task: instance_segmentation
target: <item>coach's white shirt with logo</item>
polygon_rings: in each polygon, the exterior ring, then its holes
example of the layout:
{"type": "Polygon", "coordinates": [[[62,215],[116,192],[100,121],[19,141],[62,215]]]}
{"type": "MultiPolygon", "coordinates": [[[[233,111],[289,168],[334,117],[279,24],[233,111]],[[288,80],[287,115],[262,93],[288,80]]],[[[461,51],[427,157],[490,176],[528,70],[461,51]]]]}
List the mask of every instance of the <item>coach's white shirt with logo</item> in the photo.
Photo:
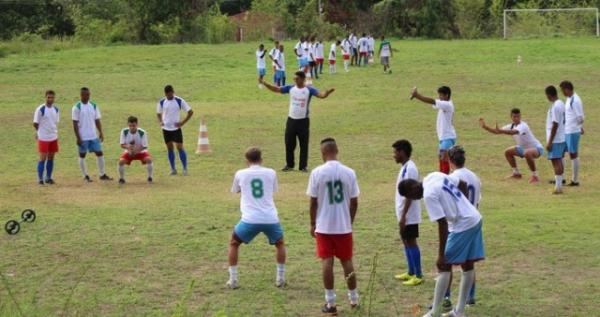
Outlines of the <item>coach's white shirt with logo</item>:
{"type": "Polygon", "coordinates": [[[433,108],[438,110],[436,125],[436,128],[439,140],[456,139],[456,132],[453,124],[454,106],[452,100],[446,101],[436,99],[433,108]]]}
{"type": "Polygon", "coordinates": [[[509,124],[503,127],[504,130],[515,130],[519,133],[512,135],[516,143],[524,149],[528,149],[533,148],[542,147],[541,143],[536,139],[526,122],[522,121],[518,124],[509,124]]]}
{"type": "Polygon", "coordinates": [[[473,227],[479,223],[482,217],[476,207],[472,205],[464,194],[458,189],[459,180],[457,177],[448,175],[438,172],[432,172],[423,180],[424,194],[424,200],[431,221],[434,222],[442,218],[446,218],[449,232],[463,232],[473,227]]]}
{"type": "Polygon", "coordinates": [[[571,97],[567,98],[565,105],[565,133],[569,134],[576,133],[580,133],[582,128],[582,124],[578,122],[578,117],[584,118],[583,105],[580,97],[574,92],[571,97]]]}
{"type": "Polygon", "coordinates": [[[481,191],[481,181],[479,177],[473,172],[464,166],[463,168],[457,169],[449,175],[457,177],[460,180],[466,183],[468,187],[468,199],[477,209],[480,202],[482,196],[481,191]]]}
{"type": "Polygon", "coordinates": [[[47,142],[49,141],[53,141],[58,139],[58,130],[57,125],[59,121],[59,110],[54,106],[47,107],[44,103],[36,108],[34,113],[33,122],[38,124],[37,136],[38,140],[47,142]]]}
{"type": "Polygon", "coordinates": [[[311,173],[307,190],[307,195],[313,198],[317,198],[318,206],[315,232],[325,234],[346,234],[352,232],[352,225],[350,213],[350,199],[358,197],[360,193],[355,172],[338,161],[329,161],[314,169],[311,173]]]}
{"type": "Polygon", "coordinates": [[[95,121],[101,119],[100,108],[94,103],[88,100],[88,103],[79,102],[73,107],[72,112],[72,120],[78,122],[79,134],[82,141],[94,140],[98,138],[96,130],[96,126],[95,121]]]}
{"type": "Polygon", "coordinates": [[[293,85],[289,85],[281,87],[281,94],[290,94],[290,105],[289,112],[288,116],[293,119],[303,119],[308,118],[309,114],[309,109],[311,98],[319,94],[319,92],[317,89],[310,86],[306,86],[302,88],[298,88],[297,86],[293,85]]]}
{"type": "MultiPolygon", "coordinates": [[[[398,186],[400,182],[407,179],[411,179],[419,181],[419,173],[417,168],[415,164],[412,160],[408,160],[402,167],[399,172],[397,179],[395,190],[395,205],[397,220],[400,221],[406,200],[406,198],[400,195],[398,191],[398,186]]],[[[420,200],[413,200],[408,210],[406,217],[406,225],[417,224],[421,223],[421,209],[420,200]]]]}
{"type": "Polygon", "coordinates": [[[557,99],[551,106],[547,112],[546,129],[546,140],[549,141],[554,122],[558,123],[558,127],[554,138],[552,143],[560,143],[565,142],[565,105],[561,100],[557,99]]]}
{"type": "Polygon", "coordinates": [[[181,121],[180,114],[181,111],[188,112],[192,109],[185,100],[177,96],[175,96],[170,100],[166,98],[161,99],[157,104],[157,113],[162,114],[163,130],[170,131],[175,131],[180,129],[175,125],[181,121]]]}
{"type": "Polygon", "coordinates": [[[272,169],[266,168],[259,165],[252,165],[249,167],[236,172],[231,190],[234,193],[241,193],[240,206],[241,215],[241,220],[247,223],[256,224],[268,224],[279,223],[278,213],[273,200],[273,195],[277,190],[278,186],[276,172],[272,169]]]}

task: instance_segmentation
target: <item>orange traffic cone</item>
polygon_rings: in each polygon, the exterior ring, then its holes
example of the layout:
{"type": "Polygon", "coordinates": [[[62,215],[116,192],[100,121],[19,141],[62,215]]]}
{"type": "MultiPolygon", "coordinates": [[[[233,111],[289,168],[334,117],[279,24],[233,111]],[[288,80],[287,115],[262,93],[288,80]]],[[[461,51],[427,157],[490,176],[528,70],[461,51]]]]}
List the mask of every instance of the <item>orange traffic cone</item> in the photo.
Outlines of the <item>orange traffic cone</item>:
{"type": "Polygon", "coordinates": [[[208,131],[206,123],[204,118],[202,118],[199,130],[199,135],[197,147],[196,154],[208,153],[212,152],[209,141],[208,135],[208,131]]]}

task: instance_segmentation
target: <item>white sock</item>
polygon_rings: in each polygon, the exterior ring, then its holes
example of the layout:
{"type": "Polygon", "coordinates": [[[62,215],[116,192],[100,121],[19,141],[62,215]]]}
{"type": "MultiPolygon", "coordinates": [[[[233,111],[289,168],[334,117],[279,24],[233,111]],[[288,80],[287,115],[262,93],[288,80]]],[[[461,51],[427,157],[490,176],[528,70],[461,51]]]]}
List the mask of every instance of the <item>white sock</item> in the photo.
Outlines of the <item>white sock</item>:
{"type": "Polygon", "coordinates": [[[560,190],[562,187],[563,175],[555,175],[555,189],[560,190]]]}
{"type": "Polygon", "coordinates": [[[578,182],[579,164],[579,158],[577,158],[571,160],[572,164],[572,181],[574,182],[578,182]]]}
{"type": "Polygon", "coordinates": [[[105,175],[105,163],[104,156],[101,156],[97,157],[97,163],[99,174],[100,176],[105,175]]]}
{"type": "Polygon", "coordinates": [[[285,264],[279,263],[277,263],[277,279],[285,279],[285,264]]]}
{"type": "Polygon", "coordinates": [[[125,166],[119,164],[118,167],[118,171],[120,179],[124,179],[125,171],[125,166]]]}
{"type": "Polygon", "coordinates": [[[84,177],[88,175],[87,170],[86,161],[85,163],[85,158],[81,158],[80,156],[79,161],[79,165],[82,173],[84,177]]]}
{"type": "Polygon", "coordinates": [[[516,168],[512,168],[512,170],[513,174],[518,175],[516,174],[520,174],[520,173],[519,169],[515,167],[516,168]]]}
{"type": "Polygon", "coordinates": [[[153,163],[150,163],[146,165],[148,176],[149,178],[153,178],[153,163]]]}
{"type": "Polygon", "coordinates": [[[331,307],[331,306],[335,306],[336,296],[335,291],[332,289],[325,289],[325,299],[327,304],[331,307]]]}
{"type": "Polygon", "coordinates": [[[238,280],[238,276],[237,265],[233,266],[229,266],[229,272],[230,280],[238,280]]]}
{"type": "Polygon", "coordinates": [[[470,290],[473,284],[475,275],[475,269],[469,271],[463,272],[461,277],[459,293],[458,300],[457,304],[455,308],[455,312],[459,314],[463,314],[465,309],[467,298],[469,295],[470,290]]]}
{"type": "Polygon", "coordinates": [[[538,176],[538,175],[537,171],[532,171],[532,175],[534,176],[538,176]]]}
{"type": "Polygon", "coordinates": [[[433,316],[437,316],[441,313],[442,309],[442,302],[444,298],[446,291],[448,288],[451,276],[451,272],[440,272],[437,277],[434,292],[434,297],[431,311],[433,316]]]}
{"type": "Polygon", "coordinates": [[[348,293],[349,300],[354,304],[358,303],[359,297],[359,295],[357,289],[353,289],[355,290],[349,290],[348,293]]]}

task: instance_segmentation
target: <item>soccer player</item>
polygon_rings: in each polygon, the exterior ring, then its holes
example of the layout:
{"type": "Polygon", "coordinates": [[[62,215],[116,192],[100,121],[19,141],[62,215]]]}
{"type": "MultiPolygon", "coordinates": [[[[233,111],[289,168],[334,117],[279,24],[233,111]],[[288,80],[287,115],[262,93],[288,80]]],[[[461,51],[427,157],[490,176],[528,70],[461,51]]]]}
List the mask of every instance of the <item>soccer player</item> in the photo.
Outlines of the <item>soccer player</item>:
{"type": "Polygon", "coordinates": [[[94,152],[97,158],[97,165],[99,172],[99,179],[104,181],[113,180],[105,172],[105,162],[101,143],[104,139],[101,122],[101,115],[100,110],[96,103],[90,101],[90,90],[86,87],[80,88],[80,101],[75,104],[72,109],[72,118],[74,131],[78,147],[79,155],[79,165],[85,181],[88,182],[92,181],[88,174],[85,159],[87,152],[94,152]],[[98,129],[98,135],[96,131],[98,129]]]}
{"type": "Polygon", "coordinates": [[[374,50],[375,42],[374,37],[370,34],[369,33],[368,40],[369,54],[369,58],[375,57],[374,56],[374,50]]]}
{"type": "Polygon", "coordinates": [[[342,57],[343,55],[344,68],[346,72],[349,72],[349,65],[351,54],[352,46],[350,41],[349,38],[345,38],[342,42],[341,45],[342,57]]]}
{"type": "Polygon", "coordinates": [[[327,314],[337,314],[333,272],[334,256],[339,259],[344,271],[344,276],[347,282],[349,302],[352,308],[358,307],[358,297],[356,275],[352,262],[353,250],[352,227],[358,208],[358,197],[360,193],[355,172],[341,163],[337,160],[338,148],[335,139],[327,138],[321,141],[321,149],[322,157],[325,163],[313,170],[309,179],[307,194],[310,198],[310,233],[316,240],[317,256],[321,259],[326,302],[321,311],[327,314]]]}
{"type": "Polygon", "coordinates": [[[439,141],[439,171],[448,175],[450,169],[447,152],[449,148],[455,145],[457,136],[453,123],[453,118],[455,110],[454,105],[451,99],[451,89],[447,86],[442,86],[437,89],[438,95],[438,99],[435,99],[421,95],[417,90],[417,87],[413,88],[411,95],[411,99],[415,98],[427,104],[433,105],[433,108],[438,110],[436,128],[439,141]]]}
{"type": "Polygon", "coordinates": [[[564,171],[563,160],[567,147],[565,140],[565,105],[558,97],[557,88],[551,85],[545,88],[546,97],[551,103],[547,113],[546,124],[546,149],[548,152],[548,159],[551,161],[555,175],[554,183],[555,187],[552,194],[562,194],[563,175],[564,171]]]}
{"type": "Polygon", "coordinates": [[[286,81],[286,77],[285,70],[286,69],[285,64],[284,48],[283,44],[280,44],[278,50],[277,49],[277,54],[274,60],[275,65],[276,63],[275,80],[275,84],[279,86],[284,86],[286,81]]]}
{"type": "Polygon", "coordinates": [[[317,45],[315,36],[312,36],[309,41],[308,44],[308,57],[309,65],[308,80],[308,85],[312,85],[312,81],[311,78],[319,79],[318,78],[316,56],[316,45],[317,45]]]}
{"type": "Polygon", "coordinates": [[[349,40],[351,44],[351,66],[355,65],[360,66],[359,63],[358,59],[359,55],[358,50],[358,41],[357,36],[353,33],[352,32],[349,36],[349,40]]]}
{"type": "Polygon", "coordinates": [[[367,66],[368,64],[368,51],[369,53],[368,39],[366,35],[366,33],[363,33],[361,38],[358,41],[358,47],[359,53],[358,66],[367,66]]]}
{"type": "Polygon", "coordinates": [[[283,231],[273,199],[273,195],[277,190],[277,179],[276,172],[272,169],[262,167],[262,154],[260,149],[252,147],[248,149],[245,154],[248,168],[240,170],[236,172],[231,190],[234,193],[241,193],[240,205],[241,219],[233,231],[229,245],[229,279],[226,285],[233,289],[239,288],[237,267],[239,247],[243,243],[248,244],[261,232],[267,236],[270,244],[276,247],[277,270],[276,279],[276,287],[283,287],[285,283],[285,271],[286,251],[283,236],[283,231]]]}
{"type": "Polygon", "coordinates": [[[299,70],[304,70],[305,64],[304,66],[303,61],[302,59],[304,55],[303,50],[304,36],[301,36],[299,40],[294,47],[294,53],[296,56],[298,64],[299,70]]]}
{"type": "Polygon", "coordinates": [[[319,38],[319,40],[315,42],[315,54],[317,67],[320,74],[323,74],[324,51],[324,49],[322,41],[319,38]]]}
{"type": "Polygon", "coordinates": [[[36,131],[36,137],[39,155],[39,160],[37,166],[38,179],[39,185],[50,184],[56,184],[52,178],[55,154],[59,151],[58,136],[59,110],[54,104],[55,98],[55,93],[52,89],[45,92],[45,103],[37,107],[34,113],[33,122],[33,126],[36,131]],[[46,172],[46,176],[44,179],[44,169],[46,172]]]}
{"type": "Polygon", "coordinates": [[[308,162],[309,130],[310,123],[309,116],[310,99],[314,96],[321,99],[327,98],[336,89],[332,88],[322,92],[311,86],[306,86],[306,74],[301,71],[297,71],[294,78],[295,85],[291,85],[279,87],[263,82],[266,88],[274,92],[290,95],[289,111],[285,133],[286,157],[286,166],[281,170],[285,172],[292,171],[295,165],[294,158],[294,154],[296,147],[296,141],[298,140],[300,147],[300,152],[299,169],[303,172],[308,172],[307,166],[308,162]]]}
{"type": "Polygon", "coordinates": [[[417,241],[419,234],[419,224],[421,221],[421,208],[419,200],[414,201],[403,197],[398,193],[397,189],[400,182],[406,179],[410,179],[419,180],[419,174],[416,164],[411,160],[412,146],[408,140],[398,140],[392,146],[394,149],[394,158],[396,162],[402,164],[397,180],[395,188],[395,210],[399,226],[399,231],[404,247],[405,254],[407,261],[408,272],[394,276],[395,278],[404,281],[402,285],[411,286],[420,285],[423,281],[420,250],[417,241]]]}
{"type": "Polygon", "coordinates": [[[575,93],[573,84],[569,81],[564,81],[560,83],[560,87],[564,96],[567,97],[565,104],[565,137],[568,150],[572,165],[572,177],[571,182],[566,186],[579,186],[579,181],[578,177],[579,171],[579,156],[578,158],[580,136],[584,134],[583,124],[584,120],[583,104],[580,97],[575,93]]]}
{"type": "Polygon", "coordinates": [[[392,70],[390,64],[390,59],[393,55],[392,49],[391,47],[391,43],[385,39],[385,36],[382,36],[378,54],[380,57],[381,64],[383,65],[383,69],[384,73],[387,73],[391,74],[392,70]]]}
{"type": "Polygon", "coordinates": [[[265,56],[267,52],[266,51],[263,44],[260,44],[258,49],[255,54],[256,54],[257,64],[258,78],[259,86],[258,84],[259,89],[262,89],[262,84],[259,84],[262,82],[263,78],[266,74],[266,69],[265,56]]]}
{"type": "Polygon", "coordinates": [[[120,157],[118,165],[119,180],[119,184],[125,184],[125,165],[130,165],[132,161],[137,160],[146,165],[147,171],[147,179],[148,183],[153,183],[153,166],[152,159],[147,149],[148,147],[148,139],[146,131],[138,127],[138,118],[134,116],[130,116],[127,121],[129,127],[122,129],[120,136],[120,147],[125,150],[120,157]]]}
{"type": "MultiPolygon", "coordinates": [[[[328,57],[329,63],[329,74],[333,74],[337,73],[336,64],[336,51],[338,46],[342,43],[338,40],[337,40],[331,44],[329,54],[329,59],[328,57]]],[[[344,67],[347,68],[347,66],[344,67]]]]}
{"type": "Polygon", "coordinates": [[[268,54],[269,57],[272,62],[272,66],[274,75],[274,79],[275,83],[277,81],[276,78],[277,65],[275,60],[277,56],[279,53],[279,41],[274,41],[274,47],[272,48],[271,49],[268,54]]]}
{"type": "Polygon", "coordinates": [[[510,147],[505,150],[505,157],[512,169],[512,175],[507,178],[511,179],[521,179],[522,175],[518,169],[515,157],[525,158],[528,165],[532,173],[529,183],[535,184],[539,182],[539,179],[535,163],[535,159],[539,158],[544,152],[542,145],[533,134],[526,122],[521,121],[521,111],[517,108],[511,109],[511,117],[512,123],[507,125],[500,129],[497,124],[495,128],[488,127],[483,118],[478,119],[482,128],[493,134],[503,134],[513,136],[517,146],[510,147]]]}
{"type": "Polygon", "coordinates": [[[163,138],[167,148],[167,152],[171,170],[170,175],[177,175],[177,171],[175,163],[175,157],[174,148],[177,148],[183,171],[184,176],[188,175],[187,165],[187,154],[184,148],[183,141],[182,127],[189,121],[194,112],[185,100],[175,95],[174,87],[170,85],[166,85],[164,89],[165,97],[160,100],[157,104],[157,117],[163,133],[163,138]],[[185,119],[181,122],[180,114],[181,110],[187,113],[185,119]]]}
{"type": "Polygon", "coordinates": [[[423,198],[431,221],[438,223],[439,241],[437,264],[438,274],[436,281],[432,309],[423,317],[440,316],[444,295],[449,285],[451,274],[452,265],[460,265],[463,271],[460,285],[457,306],[446,316],[465,316],[465,309],[467,298],[475,277],[474,263],[485,258],[482,229],[482,217],[478,210],[467,200],[467,185],[456,177],[437,172],[432,172],[421,182],[411,179],[403,180],[398,187],[399,194],[405,198],[415,200],[423,198]]]}

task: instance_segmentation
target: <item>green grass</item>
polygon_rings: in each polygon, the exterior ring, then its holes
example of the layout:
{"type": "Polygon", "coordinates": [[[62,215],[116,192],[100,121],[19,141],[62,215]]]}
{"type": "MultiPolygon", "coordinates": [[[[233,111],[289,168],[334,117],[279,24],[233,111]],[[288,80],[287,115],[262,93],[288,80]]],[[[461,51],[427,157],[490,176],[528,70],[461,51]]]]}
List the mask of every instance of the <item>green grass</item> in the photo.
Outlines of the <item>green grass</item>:
{"type": "MultiPolygon", "coordinates": [[[[278,169],[284,165],[283,131],[289,99],[256,88],[254,44],[99,47],[10,56],[0,59],[0,119],[0,220],[18,217],[22,208],[34,208],[39,215],[35,224],[25,224],[17,236],[0,235],[0,316],[18,316],[17,303],[24,316],[316,316],[323,297],[319,263],[309,231],[308,201],[305,194],[307,175],[298,173],[279,174],[280,192],[275,197],[288,244],[288,286],[284,291],[274,288],[274,250],[261,238],[242,248],[239,267],[242,289],[227,291],[227,246],[231,228],[239,220],[238,196],[228,193],[235,170],[244,167],[243,150],[253,144],[264,149],[265,165],[278,169]],[[92,96],[102,109],[108,172],[114,177],[119,153],[118,134],[129,114],[137,115],[150,137],[150,150],[155,158],[155,185],[144,184],[145,170],[135,163],[127,172],[129,183],[121,189],[115,182],[84,184],[80,178],[69,112],[83,84],[92,88],[92,96]],[[193,154],[200,116],[206,116],[214,154],[204,156],[190,155],[190,177],[169,177],[166,153],[154,112],[164,84],[173,83],[178,94],[190,103],[197,114],[184,130],[188,151],[193,154]],[[43,102],[43,90],[56,89],[62,117],[60,128],[61,151],[56,160],[56,187],[38,187],[35,183],[36,152],[31,123],[33,108],[43,102]]],[[[426,282],[417,288],[404,288],[391,277],[405,267],[393,207],[394,184],[399,167],[392,159],[391,143],[399,138],[410,138],[415,149],[414,158],[423,176],[436,169],[435,110],[407,98],[411,86],[418,85],[421,92],[432,95],[441,83],[453,87],[459,143],[466,147],[469,167],[480,175],[484,184],[482,206],[487,259],[477,267],[479,305],[468,310],[470,316],[588,316],[597,314],[600,271],[599,195],[600,179],[597,168],[600,111],[597,106],[600,44],[595,38],[514,41],[395,41],[394,75],[383,75],[379,67],[352,69],[349,74],[325,75],[315,85],[320,88],[336,87],[336,91],[329,99],[312,102],[310,167],[319,165],[318,140],[329,135],[338,138],[342,161],[356,170],[362,191],[355,227],[355,263],[364,307],[355,314],[349,313],[340,266],[336,266],[336,287],[342,315],[411,316],[430,302],[434,285],[437,227],[425,219],[420,238],[426,282]],[[581,188],[567,190],[563,197],[550,196],[552,172],[546,158],[538,161],[542,182],[539,186],[502,180],[510,171],[501,153],[514,143],[511,138],[484,134],[476,122],[483,115],[491,122],[507,122],[510,108],[518,106],[538,138],[543,140],[547,105],[542,89],[567,78],[573,81],[585,104],[587,127],[582,143],[581,188]],[[516,65],[517,54],[523,56],[523,65],[516,65]]],[[[95,159],[88,158],[88,168],[96,176],[95,159]]],[[[292,52],[288,49],[288,69],[293,69],[292,52]]]]}

